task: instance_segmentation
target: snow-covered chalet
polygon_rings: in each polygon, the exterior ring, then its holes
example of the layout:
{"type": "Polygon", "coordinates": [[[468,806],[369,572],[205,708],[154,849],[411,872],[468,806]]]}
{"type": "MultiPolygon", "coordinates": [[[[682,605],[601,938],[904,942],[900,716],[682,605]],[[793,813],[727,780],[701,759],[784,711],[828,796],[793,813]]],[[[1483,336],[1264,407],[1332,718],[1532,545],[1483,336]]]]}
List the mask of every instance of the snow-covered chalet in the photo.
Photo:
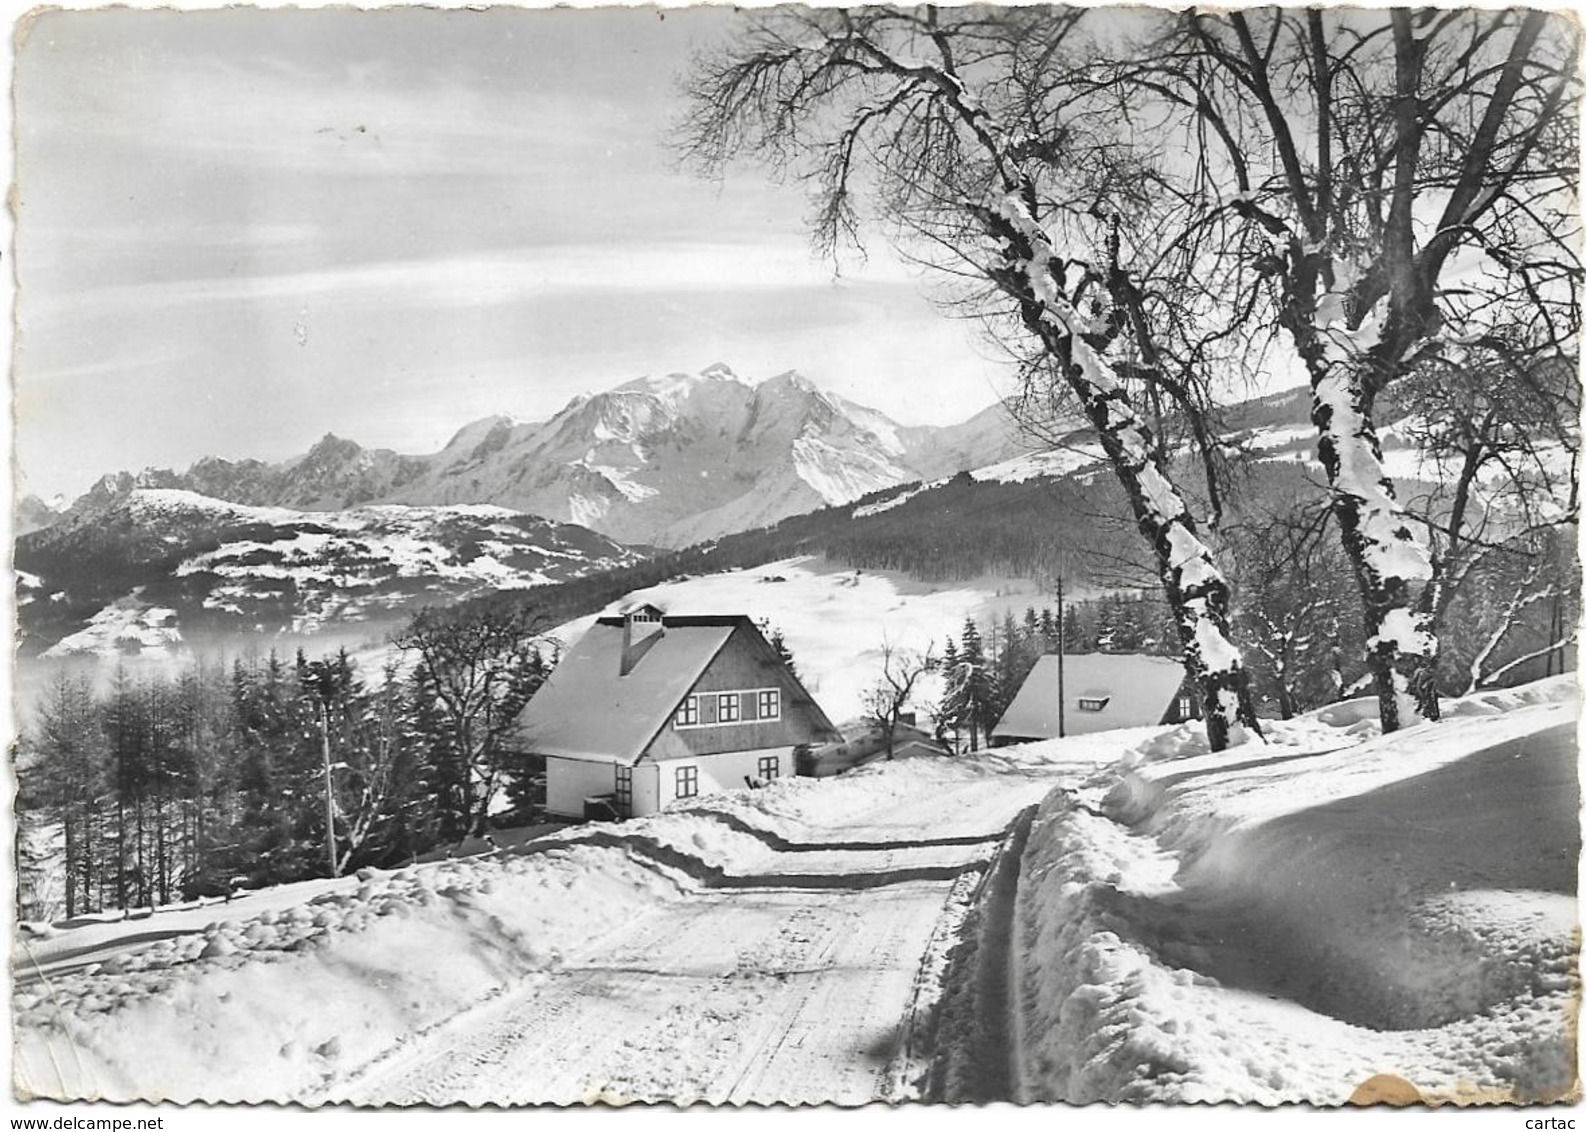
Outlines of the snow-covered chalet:
{"type": "Polygon", "coordinates": [[[650,814],[674,801],[794,774],[794,749],[841,739],[828,718],[747,615],[669,616],[653,605],[641,605],[619,616],[602,616],[568,652],[519,717],[527,749],[546,758],[546,810],[565,817],[613,812],[622,817],[650,814]]]}
{"type": "Polygon", "coordinates": [[[1068,654],[1062,658],[1062,726],[1059,730],[1059,656],[1049,654],[1039,658],[990,735],[993,746],[1132,727],[1176,723],[1200,717],[1199,706],[1180,660],[1139,654],[1068,654]]]}

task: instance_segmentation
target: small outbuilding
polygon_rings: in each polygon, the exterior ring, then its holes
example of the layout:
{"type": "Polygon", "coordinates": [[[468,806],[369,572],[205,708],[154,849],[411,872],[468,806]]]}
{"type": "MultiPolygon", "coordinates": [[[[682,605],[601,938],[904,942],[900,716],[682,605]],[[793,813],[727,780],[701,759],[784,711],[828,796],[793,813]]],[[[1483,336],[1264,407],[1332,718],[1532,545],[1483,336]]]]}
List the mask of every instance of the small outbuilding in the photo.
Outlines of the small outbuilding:
{"type": "Polygon", "coordinates": [[[991,741],[994,746],[1132,727],[1174,723],[1200,718],[1199,704],[1180,660],[1138,654],[1087,653],[1062,656],[1062,728],[1059,724],[1059,656],[1047,655],[1040,657],[991,733],[991,741]]]}
{"type": "Polygon", "coordinates": [[[675,800],[765,782],[794,773],[794,750],[840,739],[837,729],[749,618],[741,615],[669,616],[653,605],[642,605],[619,616],[603,617],[571,648],[519,717],[527,749],[546,758],[546,810],[560,816],[640,816],[654,812],[675,800]]]}
{"type": "MultiPolygon", "coordinates": [[[[831,777],[887,758],[887,730],[873,722],[866,722],[838,742],[815,748],[805,761],[805,768],[801,772],[810,777],[831,777]]],[[[925,756],[945,756],[951,752],[928,731],[916,726],[911,717],[896,724],[892,737],[892,758],[901,759],[925,756]]]]}

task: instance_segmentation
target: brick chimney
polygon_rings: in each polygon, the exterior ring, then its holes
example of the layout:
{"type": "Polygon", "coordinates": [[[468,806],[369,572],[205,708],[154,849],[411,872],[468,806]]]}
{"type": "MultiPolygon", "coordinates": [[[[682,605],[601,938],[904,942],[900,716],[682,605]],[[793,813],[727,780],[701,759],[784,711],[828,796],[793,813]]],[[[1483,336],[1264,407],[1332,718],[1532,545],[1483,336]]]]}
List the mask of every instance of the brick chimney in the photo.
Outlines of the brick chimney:
{"type": "Polygon", "coordinates": [[[623,635],[619,675],[627,676],[642,658],[664,634],[663,613],[657,606],[644,604],[625,611],[623,619],[623,635]]]}

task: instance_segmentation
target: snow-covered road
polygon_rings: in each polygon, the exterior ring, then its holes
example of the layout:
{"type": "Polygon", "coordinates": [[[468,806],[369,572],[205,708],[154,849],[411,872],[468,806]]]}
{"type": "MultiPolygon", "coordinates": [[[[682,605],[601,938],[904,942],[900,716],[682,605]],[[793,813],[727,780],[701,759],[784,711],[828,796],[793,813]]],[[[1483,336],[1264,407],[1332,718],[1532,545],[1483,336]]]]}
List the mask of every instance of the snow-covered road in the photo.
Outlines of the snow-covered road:
{"type": "Polygon", "coordinates": [[[790,890],[708,893],[624,927],[547,975],[458,1016],[326,1088],[324,1098],[366,1104],[674,1101],[860,1103],[892,1095],[903,1057],[903,1016],[932,930],[943,911],[949,884],[914,881],[884,889],[834,893],[790,890]]]}
{"type": "Polygon", "coordinates": [[[122,922],[35,927],[16,965],[14,1087],[25,1097],[398,1104],[974,1101],[1343,1103],[1385,1076],[1434,1102],[1544,1101],[1573,1094],[1579,1001],[1577,706],[1573,676],[1447,703],[1444,721],[1380,738],[1363,701],[1268,725],[1268,742],[1211,755],[1195,726],[1096,734],[947,759],[913,758],[828,780],[795,779],[699,799],[632,822],[581,826],[488,855],[315,881],[122,922]]]}
{"type": "Polygon", "coordinates": [[[1051,775],[983,775],[879,808],[798,841],[770,838],[773,849],[754,872],[731,871],[564,956],[559,966],[470,1008],[327,1082],[315,1099],[371,1104],[658,1102],[857,1104],[905,1097],[925,1066],[912,1060],[914,1006],[937,989],[952,933],[986,861],[1015,815],[1051,788],[1051,775]]]}
{"type": "Polygon", "coordinates": [[[1012,822],[1056,786],[1076,782],[1117,757],[1117,736],[1069,741],[1041,754],[909,760],[828,780],[790,779],[763,790],[716,795],[633,822],[584,826],[494,854],[296,885],[240,897],[228,905],[155,912],[144,919],[42,930],[19,959],[17,1084],[25,1096],[365,1104],[482,1104],[653,1101],[860,1103],[917,1097],[929,1066],[932,1017],[963,918],[1012,822]]]}

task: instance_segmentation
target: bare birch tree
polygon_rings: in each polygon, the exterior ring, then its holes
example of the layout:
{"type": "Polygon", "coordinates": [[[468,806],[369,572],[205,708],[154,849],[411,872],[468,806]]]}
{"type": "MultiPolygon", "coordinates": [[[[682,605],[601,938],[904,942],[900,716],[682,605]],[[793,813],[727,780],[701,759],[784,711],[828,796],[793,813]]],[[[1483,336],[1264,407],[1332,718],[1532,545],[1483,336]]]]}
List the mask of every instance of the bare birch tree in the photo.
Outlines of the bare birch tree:
{"type": "Polygon", "coordinates": [[[699,59],[687,83],[691,108],[680,138],[687,157],[709,172],[746,153],[806,177],[815,189],[815,242],[827,252],[860,233],[862,200],[902,242],[939,253],[931,260],[942,278],[972,281],[976,292],[1001,304],[1095,432],[1147,542],[1176,624],[1187,669],[1199,685],[1212,749],[1223,749],[1239,726],[1257,729],[1245,667],[1229,631],[1229,590],[1136,394],[1140,386],[1174,393],[1146,300],[1125,256],[1126,205],[1150,196],[1150,169],[1098,119],[1113,112],[1110,93],[1084,110],[1080,100],[1100,89],[1088,75],[1091,49],[1073,39],[1082,11],[1061,8],[941,9],[795,10],[753,17],[743,37],[718,54],[699,59]]]}
{"type": "Polygon", "coordinates": [[[895,646],[889,641],[883,641],[881,673],[877,680],[864,692],[862,700],[866,718],[880,730],[884,737],[886,759],[891,760],[893,756],[897,729],[922,676],[936,669],[936,660],[930,647],[923,652],[895,646]]]}
{"type": "Polygon", "coordinates": [[[520,712],[545,676],[540,648],[547,624],[539,610],[524,604],[478,604],[457,609],[425,608],[392,640],[400,650],[416,655],[417,694],[427,699],[445,729],[444,765],[438,769],[447,836],[458,838],[486,833],[488,813],[507,770],[504,760],[520,712]]]}
{"type": "Polygon", "coordinates": [[[1371,666],[1385,729],[1437,716],[1435,626],[1417,591],[1435,576],[1432,555],[1402,507],[1383,462],[1375,415],[1378,396],[1420,364],[1439,357],[1457,368],[1471,366],[1471,350],[1507,324],[1542,328],[1550,352],[1573,357],[1578,316],[1577,122],[1580,29],[1563,17],[1537,10],[1265,9],[1226,13],[1189,12],[1121,79],[1152,84],[1201,130],[1200,160],[1215,167],[1225,188],[1215,202],[1259,238],[1244,259],[1242,274],[1267,279],[1278,325],[1305,368],[1313,394],[1312,418],[1338,524],[1361,594],[1371,666]]]}

